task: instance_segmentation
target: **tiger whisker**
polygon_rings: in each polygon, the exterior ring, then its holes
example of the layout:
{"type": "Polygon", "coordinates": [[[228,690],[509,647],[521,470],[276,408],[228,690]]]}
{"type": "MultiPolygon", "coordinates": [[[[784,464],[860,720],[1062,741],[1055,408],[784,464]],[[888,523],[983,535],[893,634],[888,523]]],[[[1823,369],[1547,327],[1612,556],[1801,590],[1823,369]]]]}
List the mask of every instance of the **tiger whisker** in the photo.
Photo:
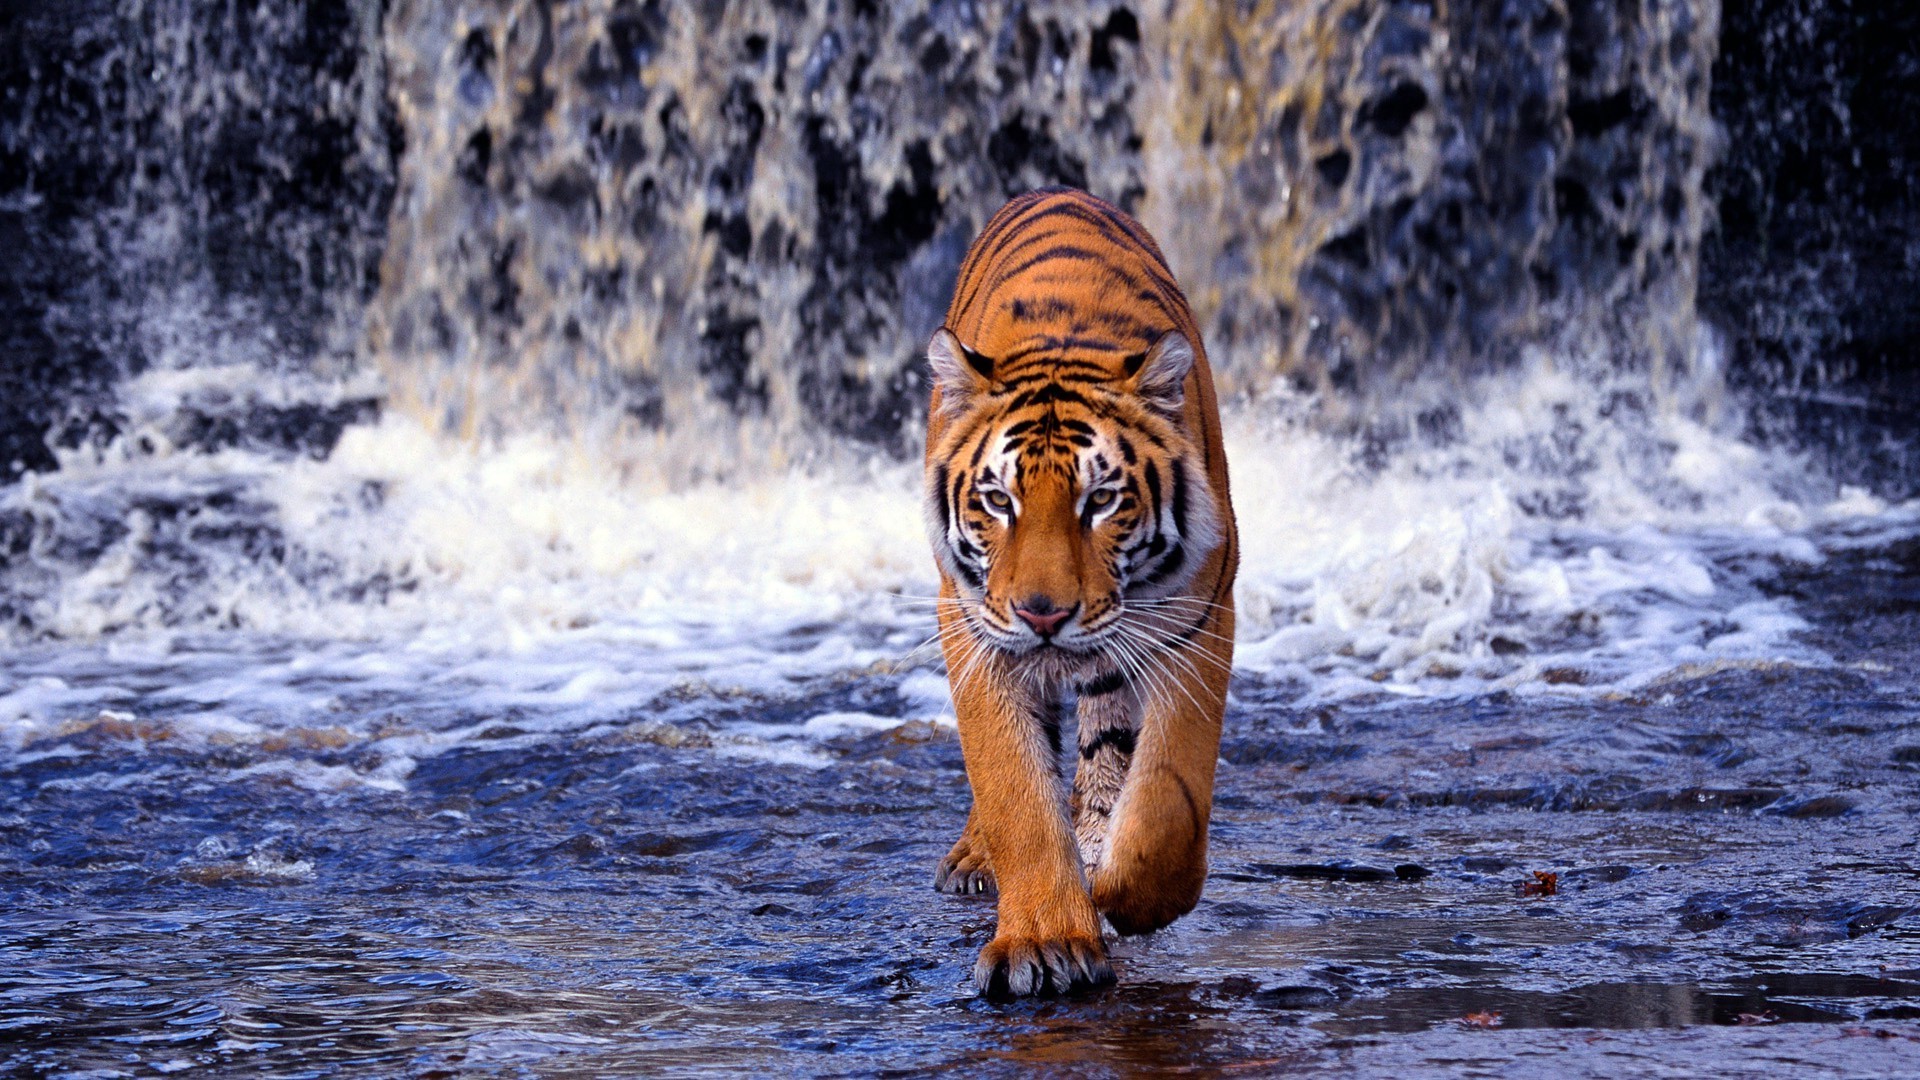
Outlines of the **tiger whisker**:
{"type": "Polygon", "coordinates": [[[1139,627],[1129,627],[1130,631],[1137,635],[1147,635],[1142,639],[1157,647],[1161,651],[1176,656],[1196,679],[1200,677],[1198,669],[1194,666],[1196,661],[1212,665],[1214,669],[1230,675],[1233,670],[1231,662],[1204,649],[1186,650],[1179,647],[1178,643],[1162,638],[1155,638],[1139,627]]]}
{"type": "Polygon", "coordinates": [[[1160,707],[1169,707],[1172,703],[1155,672],[1149,668],[1136,645],[1129,638],[1117,637],[1113,640],[1116,653],[1124,666],[1128,668],[1131,681],[1146,691],[1151,702],[1160,707]]]}
{"type": "Polygon", "coordinates": [[[1151,613],[1145,613],[1144,617],[1133,622],[1135,627],[1159,634],[1164,642],[1171,646],[1177,637],[1191,636],[1195,638],[1205,638],[1232,647],[1238,645],[1234,639],[1218,633],[1197,627],[1177,627],[1148,624],[1146,618],[1159,618],[1151,613]]]}
{"type": "MultiPolygon", "coordinates": [[[[1148,661],[1156,665],[1167,679],[1187,700],[1198,712],[1206,711],[1183,680],[1174,677],[1175,673],[1167,666],[1170,661],[1181,663],[1195,681],[1200,681],[1199,671],[1179,653],[1164,648],[1144,649],[1148,661]]],[[[1134,644],[1143,646],[1156,644],[1149,638],[1143,637],[1135,627],[1124,627],[1122,631],[1134,644]]]]}
{"type": "Polygon", "coordinates": [[[1231,610],[1231,605],[1218,603],[1189,595],[1177,595],[1162,597],[1126,598],[1123,602],[1129,606],[1168,605],[1179,605],[1231,610]]]}
{"type": "MultiPolygon", "coordinates": [[[[1136,622],[1156,630],[1174,630],[1173,626],[1160,624],[1172,622],[1178,617],[1163,609],[1149,607],[1144,610],[1136,610],[1130,606],[1125,610],[1136,617],[1136,622]]],[[[1215,641],[1232,646],[1237,643],[1228,636],[1205,628],[1209,620],[1203,619],[1199,624],[1188,626],[1180,626],[1177,631],[1181,635],[1203,636],[1215,641]]]]}

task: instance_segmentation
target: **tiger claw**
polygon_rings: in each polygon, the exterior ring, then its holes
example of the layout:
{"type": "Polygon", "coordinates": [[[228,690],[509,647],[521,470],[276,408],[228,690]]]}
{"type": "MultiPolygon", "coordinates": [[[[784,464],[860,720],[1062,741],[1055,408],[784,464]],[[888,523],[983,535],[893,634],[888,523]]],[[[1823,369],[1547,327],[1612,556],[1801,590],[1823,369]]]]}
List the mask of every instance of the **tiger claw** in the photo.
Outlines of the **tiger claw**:
{"type": "Polygon", "coordinates": [[[996,882],[992,871],[984,856],[976,851],[964,835],[937,866],[934,882],[936,890],[958,896],[993,894],[997,892],[996,882]]]}
{"type": "Polygon", "coordinates": [[[998,937],[983,949],[974,968],[974,981],[981,995],[992,1001],[1031,995],[1059,995],[1110,984],[1116,979],[1100,939],[1075,936],[1049,941],[1020,937],[998,937]]]}
{"type": "Polygon", "coordinates": [[[992,894],[998,891],[991,869],[983,866],[959,865],[950,857],[942,860],[936,871],[934,886],[937,891],[959,896],[992,894]]]}

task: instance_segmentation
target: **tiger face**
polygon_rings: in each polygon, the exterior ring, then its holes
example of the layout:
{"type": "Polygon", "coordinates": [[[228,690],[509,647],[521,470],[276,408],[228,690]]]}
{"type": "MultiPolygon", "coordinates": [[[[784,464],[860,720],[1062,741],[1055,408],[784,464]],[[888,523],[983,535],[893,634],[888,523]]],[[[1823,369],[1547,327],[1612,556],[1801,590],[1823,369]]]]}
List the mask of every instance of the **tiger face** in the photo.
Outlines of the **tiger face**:
{"type": "Polygon", "coordinates": [[[929,448],[927,517],[933,548],[977,637],[1008,654],[1027,655],[1055,649],[1061,660],[1100,652],[1149,624],[1167,621],[1169,598],[1179,596],[1223,538],[1207,471],[1182,419],[1184,385],[1195,358],[1183,335],[1169,330],[1145,353],[1098,362],[1072,360],[1024,365],[1018,374],[997,380],[995,360],[971,351],[943,327],[928,348],[938,390],[935,407],[947,414],[940,445],[929,448]]]}

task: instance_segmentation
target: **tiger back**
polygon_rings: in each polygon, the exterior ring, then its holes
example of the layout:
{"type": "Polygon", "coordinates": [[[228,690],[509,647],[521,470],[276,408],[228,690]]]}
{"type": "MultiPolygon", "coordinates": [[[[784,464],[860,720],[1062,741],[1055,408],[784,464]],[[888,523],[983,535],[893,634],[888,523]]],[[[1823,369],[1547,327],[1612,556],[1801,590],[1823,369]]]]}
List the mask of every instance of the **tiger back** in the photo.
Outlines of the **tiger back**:
{"type": "Polygon", "coordinates": [[[936,872],[936,887],[959,893],[998,892],[999,925],[974,968],[982,992],[1038,993],[1109,980],[1100,916],[1123,935],[1157,930],[1193,907],[1204,880],[1214,770],[1231,659],[1237,544],[1214,386],[1192,313],[1156,244],[1131,216],[1084,192],[1054,188],[1015,198],[988,222],[962,264],[945,322],[928,347],[932,379],[926,463],[926,519],[941,578],[940,628],[973,798],[967,826],[936,872]],[[1069,785],[1061,770],[1063,709],[1077,699],[1078,766],[1069,785]]]}

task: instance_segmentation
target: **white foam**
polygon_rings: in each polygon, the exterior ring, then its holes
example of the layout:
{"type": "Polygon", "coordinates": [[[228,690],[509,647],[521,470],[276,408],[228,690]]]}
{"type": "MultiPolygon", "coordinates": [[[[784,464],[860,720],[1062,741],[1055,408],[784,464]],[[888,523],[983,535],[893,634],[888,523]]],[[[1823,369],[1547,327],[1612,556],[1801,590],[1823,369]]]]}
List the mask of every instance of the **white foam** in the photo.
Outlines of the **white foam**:
{"type": "MultiPolygon", "coordinates": [[[[235,450],[71,453],[60,471],[0,491],[0,511],[24,512],[57,535],[157,498],[237,501],[236,518],[277,529],[287,556],[276,560],[201,545],[192,575],[154,539],[162,524],[133,509],[92,559],[76,562],[37,547],[22,564],[34,625],[57,644],[25,643],[0,683],[0,730],[14,751],[108,704],[162,712],[178,738],[257,742],[274,729],[332,726],[380,744],[394,767],[369,773],[301,767],[283,778],[306,787],[403,786],[412,761],[466,742],[502,722],[536,734],[636,721],[701,722],[712,700],[782,702],[849,674],[897,675],[905,716],[834,713],[778,725],[740,724],[715,741],[720,752],[808,766],[829,760],[800,743],[952,712],[935,649],[912,650],[933,628],[921,599],[937,588],[919,516],[919,465],[849,453],[808,463],[743,466],[724,480],[683,481],[639,452],[529,435],[484,447],[436,437],[402,415],[348,430],[330,459],[281,461],[235,450]]],[[[1302,700],[1470,694],[1496,689],[1577,694],[1638,685],[1681,663],[1820,659],[1795,638],[1804,625],[1786,600],[1761,594],[1750,564],[1819,563],[1826,551],[1920,532],[1920,504],[1891,506],[1863,489],[1824,490],[1808,461],[1754,447],[1681,406],[1626,422],[1603,415],[1607,388],[1542,361],[1458,391],[1458,437],[1363,468],[1354,443],[1310,424],[1311,403],[1279,396],[1231,406],[1225,423],[1242,546],[1236,667],[1242,677],[1296,687],[1302,700]]],[[[141,394],[233,392],[226,374],[156,374],[141,394]]]]}

